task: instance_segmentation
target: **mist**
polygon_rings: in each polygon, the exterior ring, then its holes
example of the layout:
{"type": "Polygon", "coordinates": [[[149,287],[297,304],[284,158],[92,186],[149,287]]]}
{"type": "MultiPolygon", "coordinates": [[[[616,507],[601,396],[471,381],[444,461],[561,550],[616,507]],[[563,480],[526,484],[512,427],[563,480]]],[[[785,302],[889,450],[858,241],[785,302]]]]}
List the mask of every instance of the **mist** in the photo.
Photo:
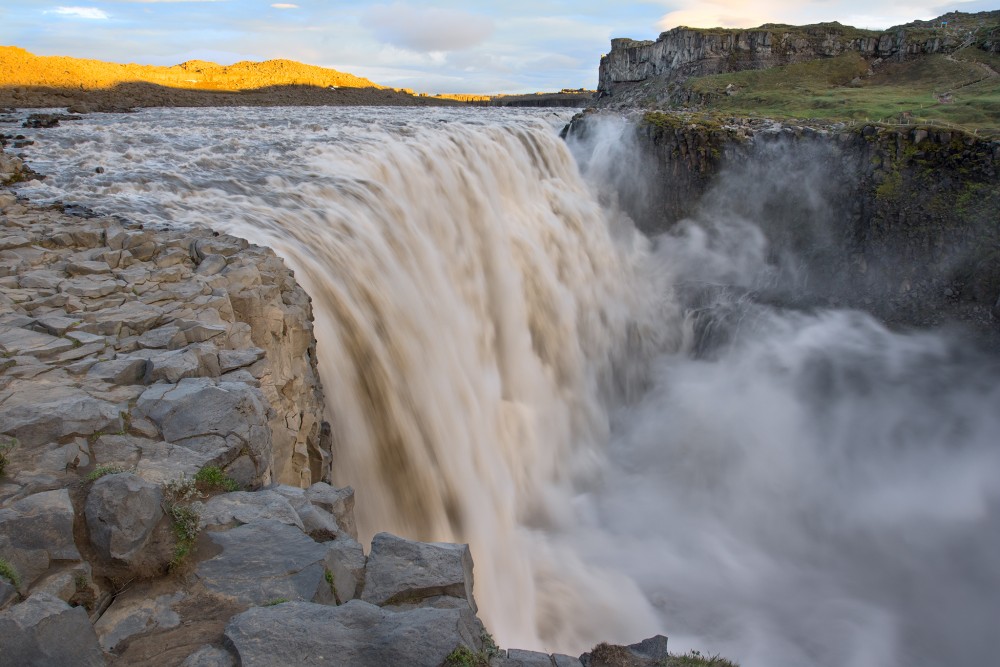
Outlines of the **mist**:
{"type": "MultiPolygon", "coordinates": [[[[654,265],[671,275],[669,283],[682,308],[688,341],[679,352],[665,352],[651,366],[650,388],[639,400],[613,409],[605,478],[588,506],[609,547],[601,557],[631,573],[657,609],[674,647],[722,653],[748,667],[812,665],[860,667],[991,663],[995,620],[1000,617],[1000,566],[995,556],[1000,545],[1000,447],[1000,367],[996,358],[953,331],[892,331],[865,311],[834,308],[845,292],[831,268],[844,259],[840,249],[851,204],[843,195],[851,160],[823,142],[790,144],[766,138],[721,172],[693,215],[654,239],[654,265]]],[[[637,149],[627,128],[613,121],[572,147],[586,175],[599,190],[610,182],[601,165],[625,163],[637,149]]],[[[641,175],[629,174],[631,193],[644,189],[641,175]]]]}

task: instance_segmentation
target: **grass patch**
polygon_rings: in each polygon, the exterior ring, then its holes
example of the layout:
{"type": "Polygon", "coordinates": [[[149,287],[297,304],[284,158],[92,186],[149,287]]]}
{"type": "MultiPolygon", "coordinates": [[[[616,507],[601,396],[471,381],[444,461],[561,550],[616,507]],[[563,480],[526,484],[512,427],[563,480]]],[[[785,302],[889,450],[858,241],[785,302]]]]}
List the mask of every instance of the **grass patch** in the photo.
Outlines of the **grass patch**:
{"type": "Polygon", "coordinates": [[[20,586],[20,577],[13,565],[8,561],[4,559],[0,559],[0,578],[6,579],[11,584],[16,587],[20,586]]]}
{"type": "Polygon", "coordinates": [[[856,52],[763,70],[741,71],[689,79],[685,85],[703,98],[705,108],[745,116],[758,116],[782,119],[805,119],[835,122],[858,121],[898,122],[904,115],[912,123],[952,125],[971,132],[1000,133],[1000,79],[989,76],[987,68],[1000,69],[1000,56],[967,47],[952,57],[934,54],[903,62],[884,63],[869,77],[867,61],[856,52]]]}
{"type": "Polygon", "coordinates": [[[199,490],[203,492],[209,493],[221,491],[231,492],[240,490],[240,485],[233,479],[225,475],[223,471],[217,466],[206,466],[197,472],[193,478],[199,490]]]}
{"type": "Polygon", "coordinates": [[[483,646],[482,650],[475,651],[464,645],[456,647],[445,659],[442,667],[489,667],[491,658],[500,656],[500,650],[490,633],[484,633],[481,637],[483,646]]]}
{"type": "Polygon", "coordinates": [[[464,645],[455,648],[444,660],[443,667],[489,667],[489,661],[481,656],[479,652],[474,652],[464,645]]]}
{"type": "Polygon", "coordinates": [[[279,598],[266,602],[263,606],[269,607],[270,606],[274,606],[289,602],[291,601],[287,598],[279,598]]]}
{"type": "Polygon", "coordinates": [[[127,472],[130,470],[117,464],[104,464],[97,467],[87,475],[86,480],[88,482],[93,482],[105,476],[127,472]]]}
{"type": "Polygon", "coordinates": [[[672,655],[668,658],[660,662],[660,667],[739,667],[738,663],[732,661],[721,657],[717,654],[713,655],[703,655],[700,651],[693,650],[688,653],[681,655],[672,655]]]}

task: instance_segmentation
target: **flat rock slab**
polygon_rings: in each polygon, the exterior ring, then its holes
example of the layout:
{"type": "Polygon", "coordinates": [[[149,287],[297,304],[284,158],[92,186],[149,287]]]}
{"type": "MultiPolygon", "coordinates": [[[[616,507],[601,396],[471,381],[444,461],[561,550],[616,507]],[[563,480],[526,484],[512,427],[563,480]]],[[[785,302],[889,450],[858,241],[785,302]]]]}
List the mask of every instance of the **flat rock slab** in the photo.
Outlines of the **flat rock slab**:
{"type": "Polygon", "coordinates": [[[324,579],[323,561],[329,547],[314,541],[297,528],[273,519],[269,519],[221,532],[207,532],[207,537],[222,550],[220,554],[198,564],[195,575],[210,591],[248,605],[262,605],[279,600],[312,600],[324,579]]]}
{"type": "Polygon", "coordinates": [[[55,355],[73,349],[76,344],[71,340],[28,329],[18,328],[5,328],[0,331],[0,351],[11,356],[28,355],[43,358],[55,355]]]}
{"type": "Polygon", "coordinates": [[[242,383],[216,382],[206,378],[187,378],[175,385],[159,384],[150,387],[138,398],[137,410],[158,425],[166,441],[177,442],[189,438],[206,435],[218,435],[222,437],[234,434],[247,441],[256,438],[270,439],[270,432],[267,426],[267,410],[262,396],[258,390],[242,383]]]}
{"type": "Polygon", "coordinates": [[[172,606],[184,599],[185,593],[180,590],[172,594],[164,594],[151,599],[141,595],[132,595],[128,593],[119,596],[94,625],[101,647],[108,652],[114,651],[117,646],[125,640],[136,635],[149,632],[174,628],[180,624],[181,619],[172,606]]]}
{"type": "Polygon", "coordinates": [[[496,659],[490,664],[499,667],[552,667],[553,661],[549,655],[539,652],[516,649],[510,649],[505,658],[496,659]]]}
{"type": "MultiPolygon", "coordinates": [[[[118,465],[124,468],[135,468],[135,473],[146,480],[159,484],[183,476],[191,478],[212,459],[212,455],[194,451],[184,446],[127,435],[102,435],[91,446],[96,463],[102,465],[118,465]]],[[[133,429],[142,422],[132,420],[133,429]]]]}
{"type": "Polygon", "coordinates": [[[459,646],[478,647],[481,627],[470,613],[452,609],[417,609],[401,612],[392,612],[358,600],[353,600],[342,606],[331,607],[304,602],[291,602],[274,606],[253,608],[234,617],[226,627],[225,636],[232,644],[243,667],[346,665],[354,667],[384,667],[390,665],[413,667],[440,667],[448,655],[459,646]]]}
{"type": "Polygon", "coordinates": [[[0,428],[5,434],[17,437],[22,446],[31,446],[53,442],[72,435],[88,436],[99,431],[117,431],[121,428],[120,413],[124,406],[93,398],[82,390],[63,385],[47,385],[38,383],[26,386],[23,390],[15,393],[0,406],[0,428]]]}
{"type": "Polygon", "coordinates": [[[201,511],[202,521],[205,526],[232,526],[253,523],[268,520],[275,520],[281,523],[295,526],[303,531],[303,524],[293,507],[285,497],[273,491],[263,490],[256,492],[235,492],[222,494],[213,498],[205,503],[201,511]]]}
{"type": "Polygon", "coordinates": [[[470,549],[464,544],[430,543],[415,542],[386,533],[379,533],[373,539],[367,566],[362,600],[379,605],[409,603],[415,603],[422,599],[440,596],[448,596],[466,600],[474,612],[476,607],[473,595],[473,564],[470,549]]]}
{"type": "Polygon", "coordinates": [[[0,667],[98,667],[106,664],[95,632],[84,609],[80,607],[72,607],[55,597],[45,593],[36,593],[25,601],[0,614],[0,636],[3,640],[0,652],[0,667]]]}

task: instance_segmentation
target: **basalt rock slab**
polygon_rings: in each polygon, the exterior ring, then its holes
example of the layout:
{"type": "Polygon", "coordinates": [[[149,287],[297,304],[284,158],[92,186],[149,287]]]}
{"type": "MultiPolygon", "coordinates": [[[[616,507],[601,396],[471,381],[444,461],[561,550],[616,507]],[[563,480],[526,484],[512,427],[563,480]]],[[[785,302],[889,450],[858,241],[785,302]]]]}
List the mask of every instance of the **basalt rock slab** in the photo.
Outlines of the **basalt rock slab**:
{"type": "Polygon", "coordinates": [[[34,494],[19,500],[0,510],[0,551],[14,566],[21,576],[23,585],[28,586],[46,571],[52,561],[79,561],[81,557],[73,538],[74,511],[67,488],[34,494]]]}
{"type": "Polygon", "coordinates": [[[4,434],[16,437],[23,447],[56,441],[71,435],[87,435],[104,431],[117,431],[121,428],[120,415],[123,406],[96,399],[80,389],[65,385],[47,386],[39,383],[25,386],[0,405],[0,428],[4,434]]]}
{"type": "Polygon", "coordinates": [[[0,614],[0,637],[4,638],[0,654],[0,667],[98,667],[106,664],[95,631],[82,607],[71,607],[61,600],[46,593],[38,593],[0,614]]]}
{"type": "Polygon", "coordinates": [[[298,528],[273,519],[267,519],[222,532],[206,532],[206,536],[221,552],[197,565],[195,576],[207,589],[218,595],[245,605],[263,605],[279,600],[312,600],[324,579],[323,561],[329,548],[309,538],[298,528]]]}
{"type": "Polygon", "coordinates": [[[293,664],[302,666],[340,664],[355,667],[383,667],[387,665],[405,665],[409,667],[440,667],[448,655],[459,646],[478,648],[480,644],[481,625],[470,613],[452,609],[418,609],[402,612],[391,612],[359,600],[353,600],[337,608],[303,602],[293,602],[267,607],[254,608],[232,618],[224,634],[237,653],[242,667],[270,667],[277,664],[293,664]]]}
{"type": "Polygon", "coordinates": [[[102,615],[94,626],[101,646],[106,652],[112,652],[124,641],[138,634],[174,628],[181,624],[181,618],[173,607],[186,596],[181,590],[175,593],[160,595],[150,599],[144,595],[134,595],[126,593],[116,598],[114,602],[102,615]]]}
{"type": "Polygon", "coordinates": [[[161,487],[131,473],[122,473],[103,476],[94,483],[87,498],[85,512],[92,543],[104,557],[130,565],[146,545],[157,524],[164,515],[162,508],[163,494],[161,487]]]}
{"type": "Polygon", "coordinates": [[[272,491],[262,490],[255,492],[234,492],[222,494],[212,498],[204,504],[201,510],[202,521],[205,527],[229,527],[271,520],[303,529],[303,524],[290,503],[285,497],[272,491]]]}
{"type": "Polygon", "coordinates": [[[412,541],[386,533],[379,533],[373,539],[367,567],[364,588],[361,599],[381,606],[404,603],[417,603],[421,600],[442,596],[456,598],[466,602],[474,612],[476,607],[473,595],[473,565],[470,549],[464,544],[426,543],[412,541]]]}

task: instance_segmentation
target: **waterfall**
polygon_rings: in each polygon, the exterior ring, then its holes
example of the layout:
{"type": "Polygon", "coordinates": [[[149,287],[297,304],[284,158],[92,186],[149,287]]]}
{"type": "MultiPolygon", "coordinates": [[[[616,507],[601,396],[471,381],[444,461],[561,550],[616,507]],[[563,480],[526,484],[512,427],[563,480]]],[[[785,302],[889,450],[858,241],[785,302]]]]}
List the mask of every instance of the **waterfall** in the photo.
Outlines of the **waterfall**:
{"type": "Polygon", "coordinates": [[[611,221],[590,195],[567,148],[549,126],[432,127],[370,143],[326,146],[310,159],[329,176],[325,183],[300,185],[295,196],[323,205],[304,210],[243,209],[244,223],[227,226],[237,234],[259,239],[261,230],[293,267],[314,302],[320,364],[335,435],[335,478],[355,486],[362,542],[381,529],[420,540],[469,542],[475,559],[475,591],[484,622],[504,643],[524,647],[577,649],[599,633],[630,639],[635,621],[621,617],[623,588],[632,591],[634,615],[652,616],[642,596],[626,578],[589,569],[572,553],[554,548],[545,534],[573,528],[572,500],[579,486],[599,480],[602,452],[609,435],[608,404],[639,377],[637,362],[670,335],[646,316],[658,294],[640,275],[648,256],[645,242],[623,223],[611,221]],[[566,619],[582,606],[605,608],[592,625],[566,619]]]}
{"type": "Polygon", "coordinates": [[[626,127],[612,124],[571,150],[556,136],[563,117],[497,110],[248,109],[240,110],[152,110],[130,115],[89,117],[68,127],[34,133],[29,162],[51,178],[20,187],[36,200],[70,199],[152,224],[208,224],[275,248],[313,299],[320,368],[335,433],[335,481],[355,486],[362,541],[382,530],[421,540],[469,542],[475,562],[475,595],[485,624],[503,646],[581,653],[600,641],[633,642],[662,631],[675,649],[720,652],[748,667],[887,667],[986,664],[993,660],[993,626],[1000,615],[1000,477],[1000,372],[996,356],[947,331],[893,332],[862,311],[786,305],[804,258],[778,257],[766,238],[766,206],[743,205],[763,192],[800,193],[795,203],[816,221],[835,219],[835,205],[817,184],[822,168],[790,185],[782,159],[732,168],[706,196],[699,214],[658,239],[644,239],[616,209],[611,181],[644,176],[629,157],[626,127]]]}

